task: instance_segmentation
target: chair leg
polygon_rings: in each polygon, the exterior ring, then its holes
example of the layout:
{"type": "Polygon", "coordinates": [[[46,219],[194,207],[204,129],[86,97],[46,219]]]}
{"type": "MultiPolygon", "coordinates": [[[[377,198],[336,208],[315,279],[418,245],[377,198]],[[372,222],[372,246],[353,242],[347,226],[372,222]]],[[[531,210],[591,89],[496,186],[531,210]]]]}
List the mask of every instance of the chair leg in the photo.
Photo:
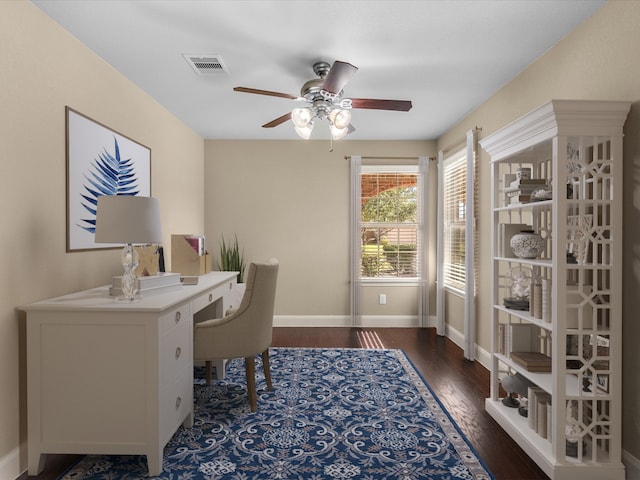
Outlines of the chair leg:
{"type": "Polygon", "coordinates": [[[211,384],[212,376],[212,362],[210,361],[206,361],[205,363],[206,377],[206,385],[210,385],[211,384]]]}
{"type": "Polygon", "coordinates": [[[269,349],[267,348],[268,349],[263,352],[262,351],[262,356],[263,366],[265,378],[267,384],[268,390],[273,390],[273,387],[271,378],[269,358],[269,349]]]}
{"type": "Polygon", "coordinates": [[[257,395],[256,391],[255,368],[255,359],[252,355],[251,357],[245,357],[246,381],[247,385],[248,399],[250,408],[252,412],[257,412],[257,395]]]}

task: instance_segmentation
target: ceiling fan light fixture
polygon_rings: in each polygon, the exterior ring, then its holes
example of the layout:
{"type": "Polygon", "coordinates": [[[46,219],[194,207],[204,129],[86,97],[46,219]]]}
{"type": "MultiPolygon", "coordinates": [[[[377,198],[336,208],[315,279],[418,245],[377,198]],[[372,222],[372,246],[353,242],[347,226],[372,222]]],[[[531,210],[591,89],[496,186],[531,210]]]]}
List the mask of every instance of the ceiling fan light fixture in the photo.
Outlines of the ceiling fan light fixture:
{"type": "Polygon", "coordinates": [[[310,124],[313,117],[313,111],[309,108],[294,108],[291,115],[291,118],[297,130],[298,128],[302,129],[306,127],[310,124]]]}
{"type": "Polygon", "coordinates": [[[341,130],[346,129],[349,125],[351,121],[351,114],[349,110],[334,108],[330,113],[329,118],[333,126],[337,129],[341,130]]]}
{"type": "Polygon", "coordinates": [[[349,131],[349,130],[348,126],[341,129],[332,124],[331,126],[330,124],[330,130],[332,137],[333,140],[338,140],[344,137],[349,131]]]}
{"type": "Polygon", "coordinates": [[[297,134],[303,139],[308,140],[310,137],[313,130],[314,125],[312,121],[309,121],[304,127],[300,127],[296,125],[295,126],[294,128],[297,134]]]}

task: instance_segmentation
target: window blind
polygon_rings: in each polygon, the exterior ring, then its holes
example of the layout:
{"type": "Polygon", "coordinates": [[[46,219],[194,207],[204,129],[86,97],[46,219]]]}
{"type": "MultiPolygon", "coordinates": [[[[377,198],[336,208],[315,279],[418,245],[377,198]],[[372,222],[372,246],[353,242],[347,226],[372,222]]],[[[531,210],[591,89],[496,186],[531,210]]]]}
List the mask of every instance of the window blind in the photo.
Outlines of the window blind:
{"type": "Polygon", "coordinates": [[[466,150],[462,150],[444,161],[443,168],[443,238],[444,254],[443,277],[444,285],[458,290],[464,290],[466,281],[465,252],[466,214],[466,187],[467,175],[466,150]]]}

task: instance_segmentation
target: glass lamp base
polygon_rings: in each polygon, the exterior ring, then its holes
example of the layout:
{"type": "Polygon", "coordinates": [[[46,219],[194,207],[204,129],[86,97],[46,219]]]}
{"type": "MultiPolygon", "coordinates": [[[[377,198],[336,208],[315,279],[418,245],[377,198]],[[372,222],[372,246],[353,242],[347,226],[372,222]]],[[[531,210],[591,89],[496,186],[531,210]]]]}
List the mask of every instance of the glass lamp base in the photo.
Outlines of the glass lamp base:
{"type": "Polygon", "coordinates": [[[142,296],[138,293],[131,297],[127,297],[123,295],[121,295],[115,298],[116,303],[132,303],[139,302],[142,298],[142,296]]]}
{"type": "Polygon", "coordinates": [[[133,303],[141,300],[141,297],[138,291],[137,281],[135,271],[139,263],[139,256],[132,244],[126,244],[121,253],[121,261],[124,271],[121,282],[121,285],[123,294],[117,297],[116,298],[116,302],[127,303],[133,303]]]}

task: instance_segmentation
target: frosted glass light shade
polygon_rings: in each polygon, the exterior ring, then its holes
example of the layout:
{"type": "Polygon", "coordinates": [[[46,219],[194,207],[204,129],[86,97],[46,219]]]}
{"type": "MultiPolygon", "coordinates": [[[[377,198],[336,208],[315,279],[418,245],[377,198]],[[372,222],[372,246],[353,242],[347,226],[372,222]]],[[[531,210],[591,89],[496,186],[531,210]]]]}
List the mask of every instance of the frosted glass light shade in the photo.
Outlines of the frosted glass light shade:
{"type": "Polygon", "coordinates": [[[351,121],[351,114],[349,110],[335,109],[331,111],[329,117],[331,122],[336,128],[336,129],[340,130],[344,129],[348,127],[351,121]]]}
{"type": "Polygon", "coordinates": [[[309,139],[314,126],[313,122],[309,122],[305,127],[301,127],[295,126],[294,128],[297,134],[303,139],[309,139]]]}
{"type": "Polygon", "coordinates": [[[161,243],[162,239],[159,202],[157,198],[122,195],[107,195],[98,198],[97,205],[95,239],[96,243],[138,244],[161,243]]]}
{"type": "Polygon", "coordinates": [[[305,128],[311,121],[313,117],[313,113],[311,109],[307,108],[295,108],[292,112],[291,117],[293,122],[296,127],[301,128],[305,128]]]}
{"type": "Polygon", "coordinates": [[[344,128],[339,129],[334,125],[330,125],[330,130],[333,140],[337,140],[343,138],[348,132],[348,126],[344,128]]]}

